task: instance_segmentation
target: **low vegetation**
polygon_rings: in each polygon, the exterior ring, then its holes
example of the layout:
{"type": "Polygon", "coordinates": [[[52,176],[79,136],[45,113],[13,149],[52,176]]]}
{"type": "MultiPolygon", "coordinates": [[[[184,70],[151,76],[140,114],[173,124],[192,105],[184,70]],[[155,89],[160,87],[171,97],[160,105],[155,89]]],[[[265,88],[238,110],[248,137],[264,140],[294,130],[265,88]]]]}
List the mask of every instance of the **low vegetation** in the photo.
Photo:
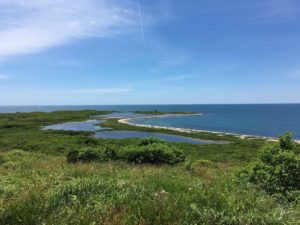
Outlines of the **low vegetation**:
{"type": "Polygon", "coordinates": [[[258,161],[254,163],[254,166],[247,173],[246,177],[248,177],[249,181],[255,184],[260,188],[275,197],[282,200],[293,201],[300,203],[300,158],[298,154],[296,154],[296,146],[293,142],[291,133],[287,133],[287,134],[281,137],[279,144],[271,144],[267,145],[262,149],[262,153],[258,161]]]}
{"type": "Polygon", "coordinates": [[[183,152],[174,147],[172,148],[165,144],[162,140],[154,138],[144,138],[139,141],[138,145],[131,145],[121,148],[116,149],[115,147],[93,147],[85,148],[78,150],[70,150],[67,154],[67,158],[68,162],[89,162],[93,161],[102,162],[112,161],[116,160],[123,161],[130,163],[141,164],[166,164],[173,165],[185,161],[185,156],[183,152]]]}
{"type": "MultiPolygon", "coordinates": [[[[0,224],[6,225],[95,224],[117,225],[121,224],[178,225],[202,224],[209,225],[295,225],[300,224],[300,204],[297,200],[299,185],[297,178],[299,174],[299,148],[287,134],[279,144],[270,144],[260,140],[245,140],[224,136],[223,139],[234,141],[230,144],[222,145],[195,145],[184,143],[168,143],[154,138],[109,140],[92,138],[91,132],[51,131],[42,130],[41,126],[68,121],[80,121],[88,119],[92,115],[99,115],[105,113],[94,111],[76,111],[70,112],[0,114],[0,224]]],[[[196,138],[205,134],[190,134],[196,138]]],[[[209,134],[217,140],[217,135],[209,134]]],[[[113,120],[116,130],[118,124],[113,120]]],[[[130,126],[126,128],[135,129],[130,126]]]]}
{"type": "Polygon", "coordinates": [[[126,160],[128,162],[139,164],[147,163],[150,164],[165,164],[174,165],[178,163],[182,162],[185,160],[185,156],[183,152],[173,147],[174,148],[172,148],[165,144],[159,143],[149,144],[151,145],[141,146],[130,146],[122,150],[120,155],[121,155],[120,159],[126,160]]]}
{"type": "Polygon", "coordinates": [[[298,212],[294,208],[287,205],[282,205],[272,198],[261,192],[257,191],[246,183],[240,183],[233,180],[234,170],[227,165],[216,165],[212,167],[208,165],[199,165],[198,170],[190,172],[183,166],[155,166],[147,165],[141,166],[128,164],[120,162],[92,163],[68,163],[63,156],[51,156],[40,153],[31,153],[18,150],[12,150],[1,155],[0,175],[1,179],[0,224],[20,224],[24,225],[45,224],[179,224],[288,224],[297,224],[298,212]]]}

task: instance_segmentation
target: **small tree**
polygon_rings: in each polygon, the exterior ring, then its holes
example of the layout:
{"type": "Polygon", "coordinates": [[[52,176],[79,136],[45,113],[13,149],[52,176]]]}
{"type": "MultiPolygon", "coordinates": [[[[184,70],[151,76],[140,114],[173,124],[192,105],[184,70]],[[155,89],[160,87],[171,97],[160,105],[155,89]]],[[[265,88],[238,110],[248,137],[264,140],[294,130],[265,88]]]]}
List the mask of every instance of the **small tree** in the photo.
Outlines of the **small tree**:
{"type": "Polygon", "coordinates": [[[294,148],[293,137],[293,133],[289,132],[287,132],[287,133],[279,138],[279,140],[280,148],[286,150],[292,150],[294,148]]]}

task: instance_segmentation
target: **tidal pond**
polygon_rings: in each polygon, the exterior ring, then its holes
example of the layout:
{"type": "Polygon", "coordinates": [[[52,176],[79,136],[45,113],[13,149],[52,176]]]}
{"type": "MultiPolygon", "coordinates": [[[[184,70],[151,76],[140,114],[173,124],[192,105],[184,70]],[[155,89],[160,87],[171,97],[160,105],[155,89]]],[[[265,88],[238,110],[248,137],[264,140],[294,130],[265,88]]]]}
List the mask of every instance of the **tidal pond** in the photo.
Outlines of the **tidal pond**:
{"type": "Polygon", "coordinates": [[[132,138],[137,138],[154,137],[159,138],[166,141],[173,142],[182,142],[194,144],[226,144],[227,142],[222,141],[218,141],[202,140],[183,136],[166,134],[160,133],[149,132],[129,131],[99,131],[101,132],[96,132],[95,137],[98,138],[103,138],[107,139],[107,138],[111,139],[132,138]]]}
{"type": "Polygon", "coordinates": [[[159,133],[151,132],[129,131],[106,131],[112,129],[99,126],[99,124],[103,121],[99,120],[87,120],[89,121],[77,122],[69,122],[47,126],[42,129],[47,130],[60,130],[83,131],[88,131],[95,132],[94,138],[112,139],[133,138],[155,137],[170,142],[183,142],[193,144],[225,144],[228,142],[220,141],[216,141],[204,140],[193,138],[178,135],[174,135],[159,133]]]}
{"type": "Polygon", "coordinates": [[[77,122],[68,122],[59,124],[51,125],[45,127],[42,129],[49,130],[64,130],[81,131],[90,131],[95,132],[99,130],[106,130],[110,128],[105,128],[98,125],[101,121],[102,120],[87,120],[89,121],[77,122]]]}

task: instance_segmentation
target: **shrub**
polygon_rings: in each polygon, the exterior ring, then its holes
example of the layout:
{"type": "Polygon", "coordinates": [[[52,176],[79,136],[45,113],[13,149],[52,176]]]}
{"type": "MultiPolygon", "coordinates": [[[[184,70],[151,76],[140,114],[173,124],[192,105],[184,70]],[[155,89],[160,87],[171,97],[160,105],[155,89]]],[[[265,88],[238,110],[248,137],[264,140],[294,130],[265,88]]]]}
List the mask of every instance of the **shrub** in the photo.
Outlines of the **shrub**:
{"type": "Polygon", "coordinates": [[[96,142],[95,138],[86,138],[86,140],[84,142],[85,145],[90,145],[94,146],[97,145],[97,140],[96,142]]]}
{"type": "Polygon", "coordinates": [[[165,141],[161,139],[154,137],[149,137],[147,138],[142,138],[139,142],[139,146],[142,146],[149,145],[157,143],[165,143],[165,141]]]}
{"type": "Polygon", "coordinates": [[[118,153],[118,151],[111,147],[107,147],[103,152],[103,155],[104,159],[113,160],[117,160],[119,158],[118,153]]]}
{"type": "Polygon", "coordinates": [[[209,161],[211,160],[207,160],[199,159],[201,160],[190,161],[185,164],[186,169],[194,171],[195,170],[200,167],[209,167],[213,166],[213,162],[209,161]]]}
{"type": "Polygon", "coordinates": [[[180,151],[176,149],[173,149],[166,145],[161,143],[154,143],[156,144],[147,145],[139,147],[130,147],[126,149],[122,152],[122,159],[128,162],[140,164],[144,163],[155,164],[168,164],[172,165],[177,163],[182,162],[186,159],[185,158],[184,154],[180,151]]]}
{"type": "Polygon", "coordinates": [[[248,175],[250,181],[268,193],[281,199],[281,198],[290,201],[294,201],[299,198],[300,188],[300,157],[293,152],[291,148],[293,146],[292,139],[289,133],[284,136],[282,138],[281,136],[279,145],[268,145],[263,148],[263,152],[259,160],[251,169],[248,175]]]}
{"type": "Polygon", "coordinates": [[[181,162],[185,160],[185,157],[183,153],[177,149],[174,149],[162,143],[156,143],[147,145],[139,146],[128,146],[123,149],[118,151],[111,147],[95,147],[85,148],[78,150],[70,150],[67,154],[67,162],[76,162],[80,161],[83,162],[87,162],[96,161],[103,162],[111,160],[122,160],[127,162],[140,164],[144,163],[155,164],[168,164],[172,165],[181,162]]]}
{"type": "Polygon", "coordinates": [[[116,160],[118,157],[117,151],[110,147],[111,148],[105,147],[107,148],[99,147],[95,148],[89,147],[91,148],[84,148],[80,150],[70,150],[67,154],[67,161],[70,162],[76,162],[81,161],[83,162],[100,161],[104,162],[102,161],[116,160]]]}
{"type": "Polygon", "coordinates": [[[75,149],[72,149],[68,151],[66,157],[67,157],[67,161],[70,162],[74,162],[72,163],[77,162],[80,160],[79,155],[79,150],[75,149]]]}
{"type": "Polygon", "coordinates": [[[291,132],[287,132],[287,133],[279,138],[279,140],[280,148],[286,150],[292,150],[294,147],[293,138],[293,134],[291,132]]]}
{"type": "Polygon", "coordinates": [[[80,160],[84,162],[86,162],[97,161],[102,159],[102,155],[103,149],[99,148],[84,148],[81,152],[80,150],[79,156],[80,160]]]}

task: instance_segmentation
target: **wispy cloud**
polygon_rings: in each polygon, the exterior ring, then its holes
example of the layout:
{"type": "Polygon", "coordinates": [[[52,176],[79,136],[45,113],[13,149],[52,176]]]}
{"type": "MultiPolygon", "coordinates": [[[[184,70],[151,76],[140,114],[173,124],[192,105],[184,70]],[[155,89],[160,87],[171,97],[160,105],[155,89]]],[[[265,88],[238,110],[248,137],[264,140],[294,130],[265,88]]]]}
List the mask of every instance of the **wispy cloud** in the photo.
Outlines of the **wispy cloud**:
{"type": "Polygon", "coordinates": [[[166,81],[173,81],[184,80],[191,77],[190,75],[181,75],[179,76],[172,76],[165,79],[163,80],[166,81]]]}
{"type": "Polygon", "coordinates": [[[286,21],[292,18],[299,13],[299,8],[300,2],[297,0],[246,0],[242,1],[238,0],[232,0],[230,4],[223,5],[229,1],[226,0],[213,0],[209,1],[205,1],[200,3],[194,3],[196,4],[201,4],[201,8],[200,13],[208,13],[233,12],[237,11],[244,12],[244,16],[240,19],[245,19],[245,20],[255,24],[259,23],[274,22],[279,22],[286,21]]]}
{"type": "Polygon", "coordinates": [[[163,59],[157,61],[153,66],[149,68],[149,71],[154,72],[159,72],[163,70],[168,70],[168,69],[177,67],[182,66],[188,61],[189,56],[181,51],[179,52],[169,50],[164,56],[163,59]]]}
{"type": "Polygon", "coordinates": [[[298,13],[299,13],[299,7],[297,7],[297,5],[299,6],[299,1],[297,0],[267,0],[264,8],[264,12],[257,18],[263,21],[267,22],[272,21],[283,21],[287,20],[291,18],[298,13]]]}
{"type": "Polygon", "coordinates": [[[137,5],[139,18],[140,24],[141,34],[143,42],[144,46],[145,44],[145,40],[144,27],[144,23],[142,17],[141,9],[139,0],[137,0],[137,5]]]}
{"type": "Polygon", "coordinates": [[[132,91],[132,89],[128,88],[97,88],[95,89],[81,89],[73,90],[73,92],[81,93],[96,94],[112,94],[127,93],[132,91]]]}
{"type": "Polygon", "coordinates": [[[76,60],[65,60],[61,62],[61,65],[65,66],[76,67],[85,67],[87,66],[87,62],[76,60]]]}
{"type": "Polygon", "coordinates": [[[56,46],[68,43],[77,39],[81,39],[91,37],[104,37],[110,35],[118,34],[132,26],[137,26],[136,20],[137,16],[135,10],[126,7],[116,1],[112,2],[107,0],[38,0],[0,0],[0,58],[15,55],[33,53],[41,51],[50,47],[56,46]]]}
{"type": "Polygon", "coordinates": [[[160,68],[168,68],[170,67],[179,65],[181,62],[178,62],[178,60],[169,61],[161,60],[162,61],[158,61],[158,64],[160,68]]]}
{"type": "Polygon", "coordinates": [[[296,78],[300,78],[300,69],[295,69],[291,71],[286,74],[287,77],[296,78]]]}
{"type": "Polygon", "coordinates": [[[151,83],[168,83],[174,81],[186,80],[187,79],[193,76],[187,75],[177,75],[175,76],[170,76],[163,78],[158,79],[154,79],[146,81],[146,82],[151,83]]]}
{"type": "Polygon", "coordinates": [[[143,84],[148,84],[153,85],[153,84],[155,85],[168,83],[187,79],[190,78],[194,77],[190,75],[173,75],[175,76],[170,76],[154,79],[150,79],[143,82],[143,84]]]}
{"type": "Polygon", "coordinates": [[[0,73],[0,80],[10,79],[12,77],[5,75],[1,75],[0,73]]]}

